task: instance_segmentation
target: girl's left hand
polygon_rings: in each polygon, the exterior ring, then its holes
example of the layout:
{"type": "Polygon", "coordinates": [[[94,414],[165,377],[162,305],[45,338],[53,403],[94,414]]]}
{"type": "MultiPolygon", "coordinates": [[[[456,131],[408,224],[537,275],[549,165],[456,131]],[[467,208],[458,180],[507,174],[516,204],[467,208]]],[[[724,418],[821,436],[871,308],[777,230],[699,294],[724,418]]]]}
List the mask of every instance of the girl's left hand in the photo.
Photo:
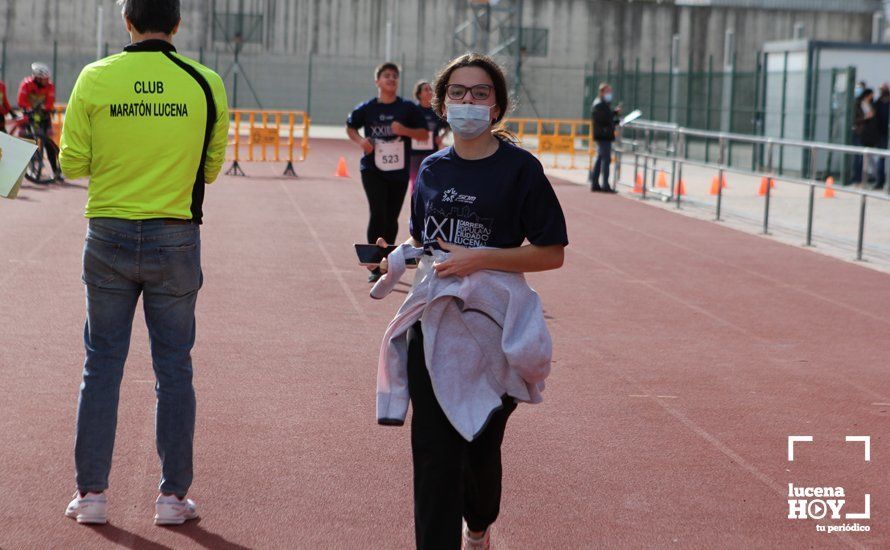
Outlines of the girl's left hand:
{"type": "Polygon", "coordinates": [[[453,244],[446,243],[439,237],[437,241],[441,249],[449,253],[449,257],[446,261],[432,264],[439,277],[456,276],[463,277],[485,268],[484,261],[484,257],[485,251],[472,249],[453,244]]]}

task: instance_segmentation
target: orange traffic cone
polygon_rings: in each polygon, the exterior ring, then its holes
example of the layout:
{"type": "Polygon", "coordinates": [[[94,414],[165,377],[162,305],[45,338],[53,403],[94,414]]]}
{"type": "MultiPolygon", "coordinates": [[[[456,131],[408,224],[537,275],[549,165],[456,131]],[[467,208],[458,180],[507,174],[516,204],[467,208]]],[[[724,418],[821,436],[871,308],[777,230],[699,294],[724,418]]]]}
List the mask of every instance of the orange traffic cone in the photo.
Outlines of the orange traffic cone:
{"type": "Polygon", "coordinates": [[[339,159],[335,174],[336,176],[341,177],[349,177],[347,169],[345,157],[341,156],[339,159]]]}
{"type": "Polygon", "coordinates": [[[659,188],[667,188],[668,186],[666,181],[666,177],[665,172],[661,171],[660,170],[657,180],[657,185],[655,185],[659,188]]]}
{"type": "Polygon", "coordinates": [[[719,178],[716,174],[715,176],[713,176],[709,193],[710,195],[714,196],[719,194],[720,186],[719,178]]]}
{"type": "Polygon", "coordinates": [[[677,195],[681,196],[686,195],[686,193],[685,182],[681,179],[677,182],[677,187],[676,191],[677,195]]]}
{"type": "Polygon", "coordinates": [[[643,187],[644,183],[643,181],[643,177],[641,173],[637,173],[636,175],[634,187],[632,193],[643,194],[643,187]]]}
{"type": "Polygon", "coordinates": [[[758,196],[765,196],[767,192],[767,185],[771,189],[775,189],[775,181],[767,177],[762,177],[760,187],[758,191],[758,196]]]}
{"type": "Polygon", "coordinates": [[[835,198],[835,192],[833,188],[835,181],[833,177],[829,176],[826,180],[826,186],[823,194],[823,198],[835,198]]]}

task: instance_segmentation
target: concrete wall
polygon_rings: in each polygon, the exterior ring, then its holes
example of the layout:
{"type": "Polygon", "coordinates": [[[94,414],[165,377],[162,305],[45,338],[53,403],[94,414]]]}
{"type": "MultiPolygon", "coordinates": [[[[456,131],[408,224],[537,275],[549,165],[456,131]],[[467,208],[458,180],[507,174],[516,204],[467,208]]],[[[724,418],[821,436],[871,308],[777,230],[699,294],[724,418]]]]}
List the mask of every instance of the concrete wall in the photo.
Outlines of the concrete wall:
{"type": "MultiPolygon", "coordinates": [[[[714,56],[716,67],[722,59],[725,29],[735,29],[739,67],[753,67],[757,51],[765,41],[790,38],[795,22],[804,22],[807,37],[830,40],[868,41],[871,31],[870,14],[708,7],[679,7],[670,2],[598,0],[524,0],[523,25],[549,29],[548,57],[526,57],[523,74],[524,90],[520,95],[519,113],[543,116],[574,117],[581,116],[585,69],[589,72],[595,62],[603,69],[610,59],[616,68],[620,59],[630,68],[637,57],[647,69],[653,56],[660,71],[668,66],[672,34],[681,33],[680,68],[687,69],[690,50],[694,70],[705,68],[709,56],[714,56]]],[[[386,51],[386,21],[392,21],[394,59],[404,64],[406,89],[419,77],[431,78],[435,70],[455,54],[453,32],[459,19],[456,0],[242,0],[246,13],[263,13],[262,43],[244,45],[242,59],[243,72],[264,107],[305,108],[311,100],[313,118],[319,122],[341,122],[346,109],[374,91],[369,72],[386,51]],[[314,55],[311,98],[308,74],[310,52],[314,55]]],[[[81,65],[96,55],[96,7],[105,9],[104,35],[112,54],[128,41],[114,0],[0,0],[0,39],[6,40],[7,81],[19,81],[32,59],[53,60],[52,41],[58,40],[56,63],[60,97],[65,98],[81,65]]],[[[213,41],[214,11],[237,13],[240,0],[183,0],[183,27],[176,39],[179,48],[224,72],[231,66],[231,44],[213,41]]],[[[242,75],[238,91],[239,107],[257,105],[242,75]]],[[[233,96],[234,80],[230,69],[226,82],[233,96]]]]}

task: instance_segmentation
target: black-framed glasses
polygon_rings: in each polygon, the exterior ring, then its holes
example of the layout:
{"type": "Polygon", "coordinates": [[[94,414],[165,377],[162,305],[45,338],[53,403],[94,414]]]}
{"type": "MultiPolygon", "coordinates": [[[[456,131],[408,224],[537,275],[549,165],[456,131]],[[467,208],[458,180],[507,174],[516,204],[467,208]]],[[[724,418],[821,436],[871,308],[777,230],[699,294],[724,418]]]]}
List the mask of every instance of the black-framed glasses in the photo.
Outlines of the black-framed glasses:
{"type": "Polygon", "coordinates": [[[490,96],[493,89],[493,85],[484,84],[480,84],[469,87],[459,84],[449,84],[446,88],[446,94],[449,99],[456,101],[462,100],[469,91],[474,100],[487,100],[490,96]]]}

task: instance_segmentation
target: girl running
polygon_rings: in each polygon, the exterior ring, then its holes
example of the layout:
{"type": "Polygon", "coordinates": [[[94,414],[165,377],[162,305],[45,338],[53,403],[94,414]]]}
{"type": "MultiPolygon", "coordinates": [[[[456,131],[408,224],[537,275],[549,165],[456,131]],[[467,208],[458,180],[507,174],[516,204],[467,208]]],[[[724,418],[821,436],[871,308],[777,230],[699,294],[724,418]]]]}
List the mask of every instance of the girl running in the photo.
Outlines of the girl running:
{"type": "Polygon", "coordinates": [[[450,124],[455,145],[432,154],[421,164],[413,196],[410,224],[411,238],[380,265],[389,275],[376,284],[371,295],[378,298],[395,285],[393,278],[404,272],[404,258],[423,254],[413,288],[384,336],[378,368],[377,422],[390,425],[404,422],[409,400],[413,410],[411,423],[416,545],[422,549],[490,548],[490,529],[499,514],[502,486],[501,446],[509,416],[520,402],[538,403],[550,365],[550,340],[537,294],[527,286],[523,273],[561,268],[568,239],[564,216],[556,196],[537,159],[511,142],[512,137],[499,124],[510,108],[504,73],[490,57],[471,53],[454,59],[438,74],[434,84],[433,110],[450,124]]]}
{"type": "MultiPolygon", "coordinates": [[[[378,93],[376,97],[356,106],[347,119],[347,134],[364,152],[360,166],[362,182],[369,204],[370,216],[367,231],[367,242],[374,243],[379,237],[394,243],[398,233],[398,219],[408,186],[410,139],[425,141],[429,136],[426,120],[416,105],[397,96],[400,70],[396,64],[387,62],[375,68],[375,77],[378,93]],[[357,132],[364,127],[364,138],[357,132]]],[[[369,277],[370,282],[376,281],[380,276],[379,268],[374,268],[369,277]]]]}

